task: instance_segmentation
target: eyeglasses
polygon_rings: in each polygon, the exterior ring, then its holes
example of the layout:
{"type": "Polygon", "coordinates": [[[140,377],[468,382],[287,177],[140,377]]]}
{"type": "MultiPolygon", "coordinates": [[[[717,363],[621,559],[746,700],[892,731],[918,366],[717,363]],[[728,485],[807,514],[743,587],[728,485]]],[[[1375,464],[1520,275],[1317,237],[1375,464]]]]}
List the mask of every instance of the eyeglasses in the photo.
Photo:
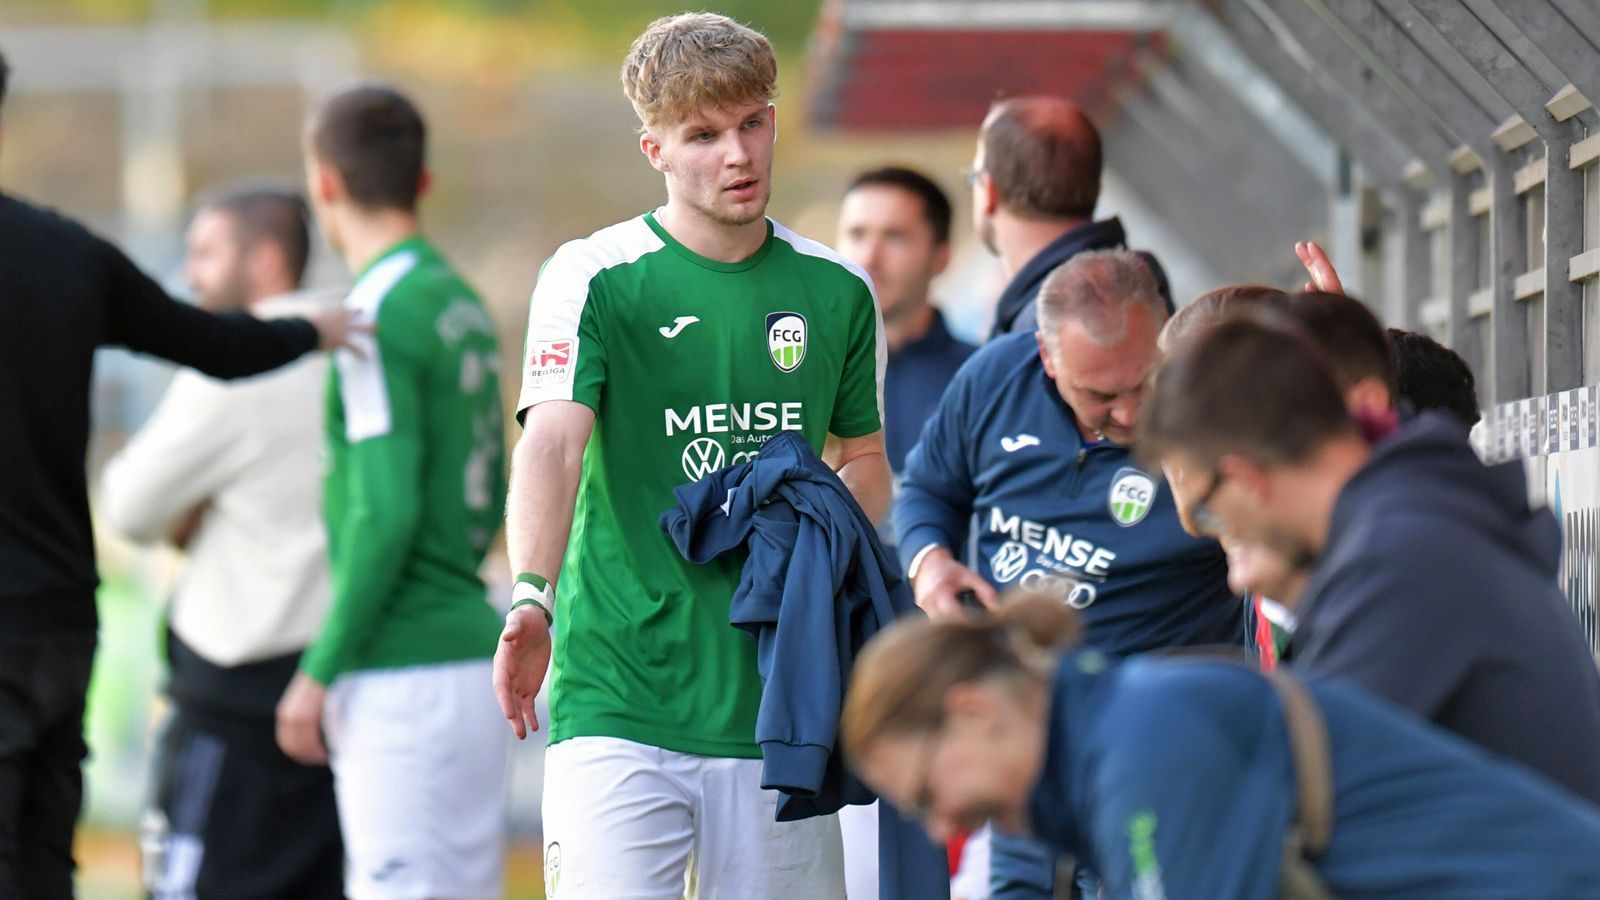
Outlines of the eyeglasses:
{"type": "Polygon", "coordinates": [[[931,782],[933,771],[933,758],[937,749],[938,734],[929,736],[923,745],[920,763],[920,775],[911,783],[917,786],[914,790],[913,798],[907,806],[899,807],[899,812],[907,819],[918,822],[925,822],[929,816],[933,800],[933,792],[931,782]]]}
{"type": "Polygon", "coordinates": [[[1212,537],[1220,537],[1225,529],[1225,521],[1208,506],[1225,480],[1225,476],[1220,472],[1214,472],[1210,486],[1191,506],[1190,516],[1199,531],[1212,537]]]}
{"type": "Polygon", "coordinates": [[[962,171],[963,182],[968,190],[974,189],[980,176],[986,171],[980,167],[964,167],[962,171]]]}

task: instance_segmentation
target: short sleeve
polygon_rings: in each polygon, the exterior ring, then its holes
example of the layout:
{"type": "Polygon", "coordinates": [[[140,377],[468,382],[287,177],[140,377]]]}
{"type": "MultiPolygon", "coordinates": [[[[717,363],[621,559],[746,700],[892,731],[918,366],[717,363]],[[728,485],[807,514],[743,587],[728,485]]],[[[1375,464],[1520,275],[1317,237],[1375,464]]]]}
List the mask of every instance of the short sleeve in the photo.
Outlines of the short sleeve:
{"type": "Polygon", "coordinates": [[[837,393],[829,431],[840,438],[854,438],[874,433],[882,428],[883,390],[887,353],[881,318],[874,294],[869,283],[852,278],[859,291],[859,297],[853,308],[846,361],[837,393]]]}
{"type": "Polygon", "coordinates": [[[584,255],[575,244],[562,247],[542,268],[530,301],[528,330],[525,341],[517,415],[519,423],[530,407],[552,400],[576,401],[598,411],[606,372],[606,342],[599,320],[599,267],[587,263],[584,255]]]}

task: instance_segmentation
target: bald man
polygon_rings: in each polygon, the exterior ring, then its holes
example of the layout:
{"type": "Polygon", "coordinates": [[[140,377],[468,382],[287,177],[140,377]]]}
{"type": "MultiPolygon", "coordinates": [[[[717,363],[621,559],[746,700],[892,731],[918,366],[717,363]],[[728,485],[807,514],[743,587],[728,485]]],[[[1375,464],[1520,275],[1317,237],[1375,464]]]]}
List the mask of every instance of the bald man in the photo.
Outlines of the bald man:
{"type": "MultiPolygon", "coordinates": [[[[1023,96],[999,101],[992,106],[980,129],[975,158],[967,179],[973,194],[974,229],[985,246],[998,256],[1010,282],[998,300],[991,338],[1016,331],[1036,330],[1035,298],[1046,276],[1074,255],[1084,251],[1126,248],[1126,235],[1119,219],[1093,220],[1101,183],[1102,155],[1099,134],[1093,122],[1079,108],[1055,96],[1023,96]]],[[[1164,273],[1152,255],[1143,254],[1171,313],[1170,293],[1164,273]]]]}

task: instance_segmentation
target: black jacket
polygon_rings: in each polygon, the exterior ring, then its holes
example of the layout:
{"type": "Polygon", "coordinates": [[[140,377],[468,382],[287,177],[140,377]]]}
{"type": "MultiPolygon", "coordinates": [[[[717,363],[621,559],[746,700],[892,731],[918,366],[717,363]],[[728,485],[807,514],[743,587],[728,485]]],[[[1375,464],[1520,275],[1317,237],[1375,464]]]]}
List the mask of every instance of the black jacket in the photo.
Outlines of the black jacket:
{"type": "Polygon", "coordinates": [[[1423,413],[1376,447],[1368,462],[1343,489],[1336,502],[1323,555],[1298,606],[1299,620],[1285,660],[1304,673],[1341,676],[1490,750],[1517,761],[1586,798],[1600,803],[1600,675],[1572,608],[1556,585],[1561,533],[1548,509],[1530,510],[1521,462],[1486,467],[1471,450],[1462,424],[1445,412],[1423,413]]]}
{"type": "Polygon", "coordinates": [[[315,327],[300,318],[261,322],[245,314],[215,316],[173,300],[112,245],[59,215],[0,193],[0,639],[79,634],[92,637],[97,626],[93,592],[97,585],[85,472],[92,362],[99,346],[122,346],[196,368],[215,377],[239,377],[266,371],[292,360],[317,346],[315,327]]]}
{"type": "MultiPolygon", "coordinates": [[[[1127,238],[1120,219],[1114,218],[1086,223],[1066,232],[1041,250],[1021,268],[1011,280],[997,301],[995,322],[989,335],[990,339],[1012,332],[1031,332],[1037,329],[1036,301],[1039,290],[1049,274],[1072,257],[1083,252],[1126,248],[1127,238]]],[[[1160,294],[1166,300],[1169,314],[1173,311],[1169,285],[1164,270],[1152,254],[1140,251],[1155,277],[1160,294]]]]}

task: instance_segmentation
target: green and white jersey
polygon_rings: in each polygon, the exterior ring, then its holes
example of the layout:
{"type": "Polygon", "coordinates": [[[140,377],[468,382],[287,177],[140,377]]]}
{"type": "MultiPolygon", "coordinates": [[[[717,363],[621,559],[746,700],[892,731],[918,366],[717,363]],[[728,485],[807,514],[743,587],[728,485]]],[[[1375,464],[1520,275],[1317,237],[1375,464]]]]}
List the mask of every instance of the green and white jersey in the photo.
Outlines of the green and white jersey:
{"type": "Polygon", "coordinates": [[[361,352],[337,351],[326,402],[330,470],[325,481],[324,506],[332,571],[333,605],[319,636],[302,658],[301,669],[325,685],[344,672],[492,657],[501,624],[476,573],[501,521],[505,491],[503,429],[498,380],[499,354],[493,325],[478,297],[421,238],[408,239],[385,252],[362,273],[346,303],[375,328],[375,335],[361,339],[361,352]]]}
{"type": "Polygon", "coordinates": [[[545,265],[533,294],[518,414],[547,400],[572,400],[593,408],[597,422],[586,452],[571,537],[558,583],[558,614],[550,694],[552,743],[576,736],[611,736],[690,754],[757,758],[754,731],[760,693],[755,641],[729,625],[728,612],[744,560],[731,554],[703,567],[685,562],[658,524],[660,514],[675,504],[672,488],[753,456],[779,430],[799,431],[819,453],[828,432],[845,438],[869,435],[881,428],[881,389],[886,351],[868,276],[827,248],[770,221],[762,247],[745,261],[729,264],[703,258],[675,241],[650,213],[562,246],[545,265]]]}

